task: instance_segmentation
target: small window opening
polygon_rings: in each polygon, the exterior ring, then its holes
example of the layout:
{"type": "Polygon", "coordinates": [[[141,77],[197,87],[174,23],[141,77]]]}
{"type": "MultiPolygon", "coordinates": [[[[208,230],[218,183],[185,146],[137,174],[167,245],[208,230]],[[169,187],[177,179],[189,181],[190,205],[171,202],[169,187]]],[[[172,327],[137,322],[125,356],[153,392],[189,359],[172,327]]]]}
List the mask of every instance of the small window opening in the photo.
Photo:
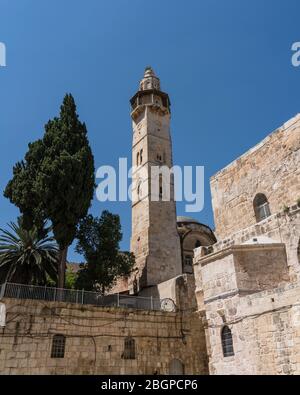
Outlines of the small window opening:
{"type": "Polygon", "coordinates": [[[131,337],[126,337],[124,341],[124,351],[122,357],[124,359],[135,359],[136,357],[135,344],[135,340],[131,337]]]}
{"type": "Polygon", "coordinates": [[[64,335],[54,335],[52,341],[51,358],[64,358],[65,352],[65,347],[66,339],[64,335]]]}
{"type": "Polygon", "coordinates": [[[229,327],[228,326],[224,326],[222,330],[221,335],[222,346],[223,352],[224,357],[227,357],[234,356],[234,352],[233,343],[232,333],[229,327]]]}
{"type": "Polygon", "coordinates": [[[263,220],[267,218],[271,215],[270,206],[269,208],[269,203],[265,195],[260,193],[261,194],[257,194],[254,200],[253,204],[256,218],[257,222],[261,222],[263,220]]]}
{"type": "Polygon", "coordinates": [[[197,248],[201,247],[201,243],[198,239],[195,244],[195,248],[197,248]]]}

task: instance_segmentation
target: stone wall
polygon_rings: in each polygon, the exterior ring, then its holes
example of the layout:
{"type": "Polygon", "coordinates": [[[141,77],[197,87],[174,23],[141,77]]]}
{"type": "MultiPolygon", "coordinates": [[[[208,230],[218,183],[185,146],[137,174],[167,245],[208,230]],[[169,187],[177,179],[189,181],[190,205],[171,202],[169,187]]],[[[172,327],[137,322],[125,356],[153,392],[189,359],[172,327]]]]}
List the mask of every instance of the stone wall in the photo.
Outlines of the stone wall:
{"type": "Polygon", "coordinates": [[[197,250],[194,267],[196,280],[196,291],[199,313],[205,315],[207,344],[210,374],[232,375],[247,374],[255,375],[274,374],[300,374],[300,307],[299,300],[300,286],[299,282],[290,283],[287,268],[287,261],[284,244],[245,245],[234,245],[208,255],[201,255],[201,249],[197,250]],[[221,331],[226,324],[232,332],[234,355],[226,357],[223,352],[221,331]]]}
{"type": "Polygon", "coordinates": [[[221,240],[238,231],[256,223],[256,219],[253,207],[253,201],[257,193],[264,193],[269,202],[272,214],[282,211],[283,207],[295,205],[300,196],[300,115],[297,115],[253,148],[212,177],[211,182],[212,199],[217,238],[221,240]]]}
{"type": "Polygon", "coordinates": [[[298,302],[300,289],[299,284],[297,284],[271,290],[242,297],[237,295],[206,304],[207,329],[209,359],[210,374],[229,375],[272,375],[283,374],[287,375],[300,374],[300,306],[298,302]],[[224,357],[221,340],[221,331],[225,324],[231,329],[233,338],[234,356],[224,357]]]}
{"type": "Polygon", "coordinates": [[[275,214],[258,224],[252,225],[228,236],[211,247],[201,247],[195,251],[194,269],[196,286],[196,294],[199,314],[206,315],[206,332],[210,374],[300,374],[300,307],[299,303],[300,285],[299,277],[300,239],[300,208],[295,205],[288,211],[275,214]],[[224,358],[221,340],[221,329],[228,324],[233,336],[234,356],[224,358]]]}
{"type": "MultiPolygon", "coordinates": [[[[250,242],[255,243],[254,239],[259,243],[266,241],[276,243],[282,243],[285,245],[287,257],[287,263],[291,282],[298,281],[300,277],[300,209],[299,205],[295,205],[290,208],[289,212],[285,212],[281,211],[273,215],[257,224],[251,225],[239,231],[229,235],[224,239],[215,244],[202,253],[216,253],[235,245],[241,245],[250,242]],[[267,237],[271,240],[266,240],[267,237]]],[[[200,249],[198,252],[198,259],[199,257],[200,249]]]]}
{"type": "Polygon", "coordinates": [[[210,374],[238,375],[243,374],[300,374],[300,216],[300,115],[297,115],[260,143],[213,177],[211,183],[216,230],[218,242],[212,246],[199,248],[195,251],[194,266],[197,305],[199,314],[205,317],[205,323],[210,374]],[[258,223],[253,206],[254,197],[259,193],[265,194],[269,203],[271,215],[258,223]],[[222,342],[222,330],[226,326],[231,330],[233,343],[234,355],[224,353],[222,342]]]}
{"type": "Polygon", "coordinates": [[[156,374],[169,374],[169,367],[172,360],[177,359],[183,363],[185,374],[208,374],[207,357],[204,331],[200,315],[187,309],[176,313],[170,313],[159,311],[138,311],[129,309],[109,308],[103,308],[55,302],[9,299],[3,299],[7,312],[5,328],[0,328],[0,374],[156,374]],[[51,351],[52,339],[55,334],[61,334],[66,335],[65,358],[51,358],[51,351]],[[124,341],[129,335],[135,340],[136,350],[136,359],[125,359],[121,357],[124,352],[124,341]]]}
{"type": "Polygon", "coordinates": [[[210,374],[300,374],[300,314],[299,295],[300,291],[299,268],[300,208],[295,206],[291,208],[290,213],[279,212],[259,224],[253,225],[231,235],[210,248],[202,247],[196,250],[194,264],[197,303],[199,314],[205,315],[207,344],[210,374]],[[221,329],[228,324],[233,336],[234,356],[224,358],[221,340],[221,329]]]}
{"type": "Polygon", "coordinates": [[[229,247],[219,252],[202,257],[196,256],[200,260],[195,262],[196,289],[196,293],[203,293],[204,303],[238,294],[241,295],[249,294],[275,288],[290,281],[287,264],[286,253],[284,244],[261,244],[257,245],[242,245],[229,247]]]}

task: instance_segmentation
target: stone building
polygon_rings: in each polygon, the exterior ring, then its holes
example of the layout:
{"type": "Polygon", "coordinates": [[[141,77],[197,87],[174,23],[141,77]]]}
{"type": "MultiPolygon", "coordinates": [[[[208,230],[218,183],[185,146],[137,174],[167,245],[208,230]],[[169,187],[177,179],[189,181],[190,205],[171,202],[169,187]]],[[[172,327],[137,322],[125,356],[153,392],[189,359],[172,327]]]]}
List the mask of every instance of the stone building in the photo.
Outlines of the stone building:
{"type": "Polygon", "coordinates": [[[216,228],[217,243],[209,248],[201,247],[196,250],[194,262],[198,311],[205,314],[209,369],[211,374],[300,374],[300,307],[299,303],[300,233],[300,115],[297,115],[249,151],[212,177],[211,182],[212,197],[216,228]]]}
{"type": "Polygon", "coordinates": [[[165,374],[207,374],[207,357],[204,330],[200,328],[197,314],[151,310],[122,307],[96,307],[88,304],[68,303],[40,300],[32,300],[27,295],[26,299],[2,297],[0,307],[6,305],[6,322],[0,323],[0,374],[165,374]]]}
{"type": "Polygon", "coordinates": [[[0,330],[0,373],[11,374],[208,374],[208,365],[204,327],[202,323],[203,314],[197,312],[194,277],[192,264],[195,247],[210,245],[216,241],[211,229],[190,218],[176,216],[173,177],[169,178],[168,186],[170,198],[166,200],[162,174],[152,175],[153,166],[165,166],[168,170],[173,167],[170,128],[170,101],[168,95],[160,90],[160,82],[151,68],[147,68],[138,91],[131,100],[133,129],[132,159],[134,168],[133,173],[132,231],[131,248],[136,257],[136,266],[131,278],[120,280],[110,295],[103,298],[102,303],[107,307],[95,306],[99,300],[97,295],[86,293],[70,292],[60,293],[57,301],[55,291],[10,285],[2,287],[1,305],[5,315],[0,330]],[[154,185],[153,181],[157,181],[157,191],[154,185]],[[122,293],[115,298],[117,292],[122,293]]]}
{"type": "Polygon", "coordinates": [[[200,223],[196,220],[192,218],[188,217],[179,216],[177,219],[177,228],[180,238],[181,245],[181,249],[182,269],[183,273],[193,273],[193,266],[194,250],[202,246],[210,246],[216,242],[215,236],[209,226],[200,223]]]}
{"type": "Polygon", "coordinates": [[[151,68],[147,68],[138,90],[131,100],[131,115],[133,126],[132,158],[133,162],[133,186],[131,251],[136,255],[136,268],[129,278],[120,280],[109,295],[99,299],[99,295],[74,292],[64,294],[65,302],[57,300],[55,289],[10,288],[2,286],[0,290],[0,374],[183,374],[300,374],[300,114],[293,118],[257,145],[212,177],[211,186],[215,225],[214,232],[207,226],[190,217],[177,217],[174,195],[174,181],[172,175],[167,181],[170,198],[164,199],[166,193],[164,174],[151,172],[155,166],[163,166],[170,171],[173,165],[170,129],[170,100],[168,94],[161,91],[159,80],[151,68]]]}
{"type": "Polygon", "coordinates": [[[162,179],[157,179],[157,187],[156,196],[153,196],[153,177],[151,173],[154,166],[165,166],[169,169],[173,167],[170,127],[170,101],[168,95],[160,90],[160,82],[151,68],[146,68],[144,77],[141,82],[139,91],[131,99],[132,112],[131,113],[133,129],[132,162],[134,168],[133,172],[132,205],[132,223],[131,250],[135,253],[137,273],[135,278],[136,282],[134,292],[138,292],[145,287],[153,286],[180,275],[182,271],[182,267],[180,251],[180,241],[176,225],[176,207],[174,199],[174,189],[173,180],[170,180],[170,199],[163,201],[163,186],[162,179]]]}
{"type": "Polygon", "coordinates": [[[162,298],[174,297],[177,282],[184,273],[188,276],[193,290],[194,284],[193,267],[194,249],[200,246],[208,246],[215,243],[216,239],[213,232],[207,225],[201,224],[195,219],[187,217],[176,217],[176,203],[174,197],[174,178],[171,170],[173,166],[172,144],[170,131],[171,105],[168,94],[161,90],[160,81],[151,67],[147,67],[139,85],[139,89],[130,101],[133,132],[132,155],[133,177],[132,198],[132,221],[131,250],[136,256],[136,266],[132,276],[127,279],[121,279],[113,289],[113,293],[118,292],[151,296],[162,298]],[[169,177],[165,176],[163,169],[169,170],[169,177]],[[160,171],[156,173],[151,172],[156,167],[160,171]]]}

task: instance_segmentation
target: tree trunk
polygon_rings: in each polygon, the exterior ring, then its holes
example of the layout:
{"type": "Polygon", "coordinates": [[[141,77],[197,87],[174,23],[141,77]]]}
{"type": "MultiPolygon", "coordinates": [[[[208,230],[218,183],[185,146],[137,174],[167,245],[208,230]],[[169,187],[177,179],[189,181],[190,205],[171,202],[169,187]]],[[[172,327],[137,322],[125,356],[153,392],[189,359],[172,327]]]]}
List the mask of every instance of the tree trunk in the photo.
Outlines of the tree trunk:
{"type": "Polygon", "coordinates": [[[66,248],[60,249],[59,254],[59,259],[58,278],[58,288],[64,288],[65,284],[65,280],[66,264],[67,257],[68,247],[64,247],[66,248]]]}

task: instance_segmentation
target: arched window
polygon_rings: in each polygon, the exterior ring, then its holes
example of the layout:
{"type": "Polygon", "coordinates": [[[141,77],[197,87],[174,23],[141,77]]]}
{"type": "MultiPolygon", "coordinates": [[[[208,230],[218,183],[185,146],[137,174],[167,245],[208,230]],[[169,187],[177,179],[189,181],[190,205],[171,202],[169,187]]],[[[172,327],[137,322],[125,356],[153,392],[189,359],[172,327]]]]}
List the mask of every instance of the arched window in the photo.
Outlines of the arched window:
{"type": "Polygon", "coordinates": [[[259,222],[265,219],[271,215],[269,204],[269,203],[265,195],[260,193],[256,195],[256,196],[253,203],[255,214],[257,222],[259,222]]]}
{"type": "Polygon", "coordinates": [[[124,341],[124,351],[122,355],[122,358],[125,359],[134,359],[136,358],[135,353],[135,340],[131,337],[127,337],[124,341]]]}
{"type": "Polygon", "coordinates": [[[141,149],[140,152],[140,164],[142,164],[143,160],[143,149],[141,149]]]}
{"type": "Polygon", "coordinates": [[[140,155],[138,151],[136,159],[136,164],[138,167],[139,163],[139,159],[140,155]]]}
{"type": "Polygon", "coordinates": [[[298,263],[300,264],[300,238],[299,240],[297,250],[298,263]]]}
{"type": "Polygon", "coordinates": [[[198,239],[195,244],[195,248],[197,248],[201,247],[201,243],[198,239]]]}
{"type": "Polygon", "coordinates": [[[54,335],[52,341],[51,358],[64,358],[65,350],[66,337],[63,335],[54,335]]]}
{"type": "Polygon", "coordinates": [[[223,353],[224,357],[227,357],[234,356],[234,352],[233,343],[232,333],[229,327],[228,326],[224,326],[221,333],[221,337],[223,353]]]}

